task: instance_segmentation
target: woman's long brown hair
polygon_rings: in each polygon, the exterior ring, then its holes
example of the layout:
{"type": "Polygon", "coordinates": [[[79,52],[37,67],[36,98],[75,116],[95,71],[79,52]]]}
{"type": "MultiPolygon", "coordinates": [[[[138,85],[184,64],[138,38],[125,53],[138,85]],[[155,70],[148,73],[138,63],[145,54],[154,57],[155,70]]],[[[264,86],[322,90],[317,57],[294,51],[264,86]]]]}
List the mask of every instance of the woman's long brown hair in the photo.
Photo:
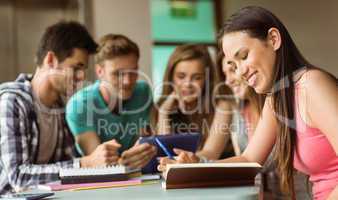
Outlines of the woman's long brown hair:
{"type": "Polygon", "coordinates": [[[271,91],[271,94],[273,102],[273,107],[278,123],[280,132],[277,134],[274,158],[276,159],[277,167],[281,180],[282,189],[290,194],[293,199],[295,198],[293,176],[293,165],[294,151],[296,143],[296,135],[294,119],[294,89],[293,74],[305,66],[312,67],[312,65],[305,59],[297,48],[286,28],[278,18],[269,11],[263,8],[255,6],[250,6],[241,9],[229,18],[224,25],[219,34],[219,44],[226,33],[242,31],[246,32],[251,37],[266,41],[269,29],[274,27],[278,29],[280,33],[282,42],[281,46],[276,53],[274,85],[271,91]]]}
{"type": "MultiPolygon", "coordinates": [[[[183,61],[196,60],[200,60],[205,68],[206,75],[204,87],[202,91],[202,111],[195,115],[194,114],[194,118],[201,126],[202,120],[207,120],[208,124],[212,122],[214,114],[213,97],[222,93],[228,92],[231,90],[223,91],[227,89],[225,89],[221,92],[215,90],[216,85],[220,83],[219,73],[216,70],[215,66],[210,57],[207,47],[203,45],[193,44],[185,44],[177,47],[171,55],[168,62],[166,70],[164,75],[162,93],[158,101],[151,111],[150,118],[151,129],[156,131],[158,120],[158,109],[166,99],[173,91],[173,87],[169,84],[173,83],[173,76],[174,70],[178,63],[183,61]]],[[[174,115],[170,115],[171,118],[177,118],[172,121],[186,120],[184,114],[180,113],[174,115]]],[[[208,136],[208,130],[202,130],[202,141],[200,147],[205,141],[208,136]]]]}

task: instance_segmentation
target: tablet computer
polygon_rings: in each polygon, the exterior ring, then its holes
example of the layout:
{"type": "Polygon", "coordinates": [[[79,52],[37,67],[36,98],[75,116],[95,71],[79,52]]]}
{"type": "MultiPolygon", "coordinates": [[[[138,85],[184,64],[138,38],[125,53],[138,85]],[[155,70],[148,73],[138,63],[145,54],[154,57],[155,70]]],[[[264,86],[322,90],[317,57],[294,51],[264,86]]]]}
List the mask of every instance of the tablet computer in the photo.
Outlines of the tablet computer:
{"type": "Polygon", "coordinates": [[[155,140],[155,137],[159,139],[172,155],[176,155],[173,151],[174,148],[178,148],[184,150],[192,152],[196,152],[197,149],[200,143],[201,138],[201,134],[199,133],[183,133],[183,134],[161,135],[145,137],[141,137],[139,141],[140,144],[144,143],[148,143],[153,145],[157,147],[157,154],[148,164],[148,165],[143,168],[142,172],[145,173],[153,173],[158,172],[157,170],[158,160],[157,162],[157,157],[164,157],[168,155],[163,151],[161,147],[160,148],[155,140]]]}
{"type": "Polygon", "coordinates": [[[141,137],[139,142],[140,144],[144,143],[148,143],[153,145],[157,147],[158,150],[157,157],[160,157],[167,156],[163,150],[159,147],[155,140],[156,136],[167,148],[170,152],[171,154],[175,154],[173,151],[174,148],[178,148],[184,150],[192,152],[194,152],[197,150],[200,140],[200,136],[202,136],[198,133],[185,133],[183,134],[165,135],[161,135],[146,137],[141,137]]]}

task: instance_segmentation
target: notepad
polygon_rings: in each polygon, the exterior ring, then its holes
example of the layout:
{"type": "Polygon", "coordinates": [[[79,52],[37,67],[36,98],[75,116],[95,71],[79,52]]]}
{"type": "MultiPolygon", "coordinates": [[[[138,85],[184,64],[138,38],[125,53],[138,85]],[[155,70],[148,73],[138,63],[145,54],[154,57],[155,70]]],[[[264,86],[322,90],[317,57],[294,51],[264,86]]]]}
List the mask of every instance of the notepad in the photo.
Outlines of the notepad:
{"type": "Polygon", "coordinates": [[[101,182],[122,181],[127,180],[132,177],[135,177],[135,173],[136,174],[141,176],[140,169],[131,169],[127,167],[120,165],[116,165],[114,166],[103,167],[93,168],[71,168],[61,169],[59,173],[60,178],[62,184],[71,184],[86,183],[101,182]]]}
{"type": "Polygon", "coordinates": [[[250,185],[254,185],[255,177],[260,170],[262,166],[257,163],[195,163],[193,164],[168,164],[167,169],[165,173],[165,180],[162,184],[162,187],[166,189],[190,188],[209,187],[232,186],[250,185]]]}

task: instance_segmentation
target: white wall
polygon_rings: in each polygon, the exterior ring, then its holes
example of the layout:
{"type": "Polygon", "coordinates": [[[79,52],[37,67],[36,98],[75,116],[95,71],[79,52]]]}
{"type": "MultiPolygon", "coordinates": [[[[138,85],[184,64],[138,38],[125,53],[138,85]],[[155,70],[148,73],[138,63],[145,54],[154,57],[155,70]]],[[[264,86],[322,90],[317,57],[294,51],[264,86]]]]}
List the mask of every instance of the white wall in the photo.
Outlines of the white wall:
{"type": "Polygon", "coordinates": [[[151,28],[150,5],[150,1],[146,0],[91,0],[91,11],[92,19],[91,26],[92,32],[96,40],[106,34],[110,33],[121,34],[125,35],[138,44],[141,53],[140,62],[139,61],[141,71],[147,74],[151,77],[151,45],[152,47],[151,38],[151,28]]]}
{"type": "Polygon", "coordinates": [[[10,80],[10,79],[15,77],[16,68],[15,61],[14,57],[13,56],[15,51],[14,46],[13,31],[15,27],[13,22],[13,18],[14,12],[10,0],[5,0],[7,1],[1,1],[0,4],[0,38],[0,58],[1,62],[0,67],[0,83],[4,81],[10,80]]]}
{"type": "Polygon", "coordinates": [[[274,0],[225,0],[224,9],[225,19],[240,8],[249,5],[256,5],[264,7],[268,9],[278,16],[288,29],[296,44],[305,57],[312,63],[332,73],[338,78],[338,62],[336,59],[338,55],[338,1],[334,0],[316,1],[318,0],[284,0],[280,1],[274,0]]]}
{"type": "Polygon", "coordinates": [[[6,81],[10,81],[16,78],[19,73],[33,73],[36,67],[34,61],[35,53],[37,49],[38,43],[45,29],[52,24],[62,19],[68,19],[77,20],[78,15],[77,10],[77,4],[76,0],[65,0],[61,1],[57,0],[36,0],[32,1],[14,0],[0,0],[0,58],[1,62],[0,67],[0,83],[6,81]]]}
{"type": "MultiPolygon", "coordinates": [[[[285,0],[281,1],[273,0],[223,0],[224,19],[232,13],[244,6],[249,5],[259,5],[269,9],[273,12],[284,22],[297,45],[308,60],[332,73],[338,78],[338,68],[336,60],[338,53],[338,1],[334,0],[326,0],[322,2],[315,0],[285,0]]],[[[0,0],[0,58],[1,62],[0,67],[0,82],[14,79],[19,72],[33,72],[35,66],[33,60],[37,45],[42,33],[46,26],[51,24],[62,18],[67,19],[76,19],[77,15],[76,0],[58,1],[60,0],[51,0],[47,1],[43,0],[26,1],[16,0],[0,0]]],[[[140,66],[142,71],[151,76],[151,48],[152,44],[151,35],[150,0],[79,0],[81,8],[81,2],[86,5],[84,20],[80,17],[88,26],[95,39],[97,39],[107,33],[119,33],[124,34],[136,42],[139,46],[141,51],[140,66]]],[[[92,65],[89,77],[94,78],[92,65]]]]}

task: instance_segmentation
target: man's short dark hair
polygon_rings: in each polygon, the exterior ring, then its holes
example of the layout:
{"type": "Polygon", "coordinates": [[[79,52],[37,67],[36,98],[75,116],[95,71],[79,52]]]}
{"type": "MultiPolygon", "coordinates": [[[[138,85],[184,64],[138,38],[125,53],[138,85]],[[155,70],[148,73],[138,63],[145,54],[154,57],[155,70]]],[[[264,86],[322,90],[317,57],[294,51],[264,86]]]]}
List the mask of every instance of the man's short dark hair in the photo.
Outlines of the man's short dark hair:
{"type": "Polygon", "coordinates": [[[97,45],[87,30],[84,26],[77,22],[71,21],[61,21],[48,27],[44,33],[41,39],[37,50],[36,57],[36,63],[38,66],[42,65],[43,60],[46,55],[48,51],[52,51],[57,57],[59,62],[63,62],[66,58],[71,56],[74,48],[77,48],[85,50],[90,54],[96,53],[97,45]]]}

